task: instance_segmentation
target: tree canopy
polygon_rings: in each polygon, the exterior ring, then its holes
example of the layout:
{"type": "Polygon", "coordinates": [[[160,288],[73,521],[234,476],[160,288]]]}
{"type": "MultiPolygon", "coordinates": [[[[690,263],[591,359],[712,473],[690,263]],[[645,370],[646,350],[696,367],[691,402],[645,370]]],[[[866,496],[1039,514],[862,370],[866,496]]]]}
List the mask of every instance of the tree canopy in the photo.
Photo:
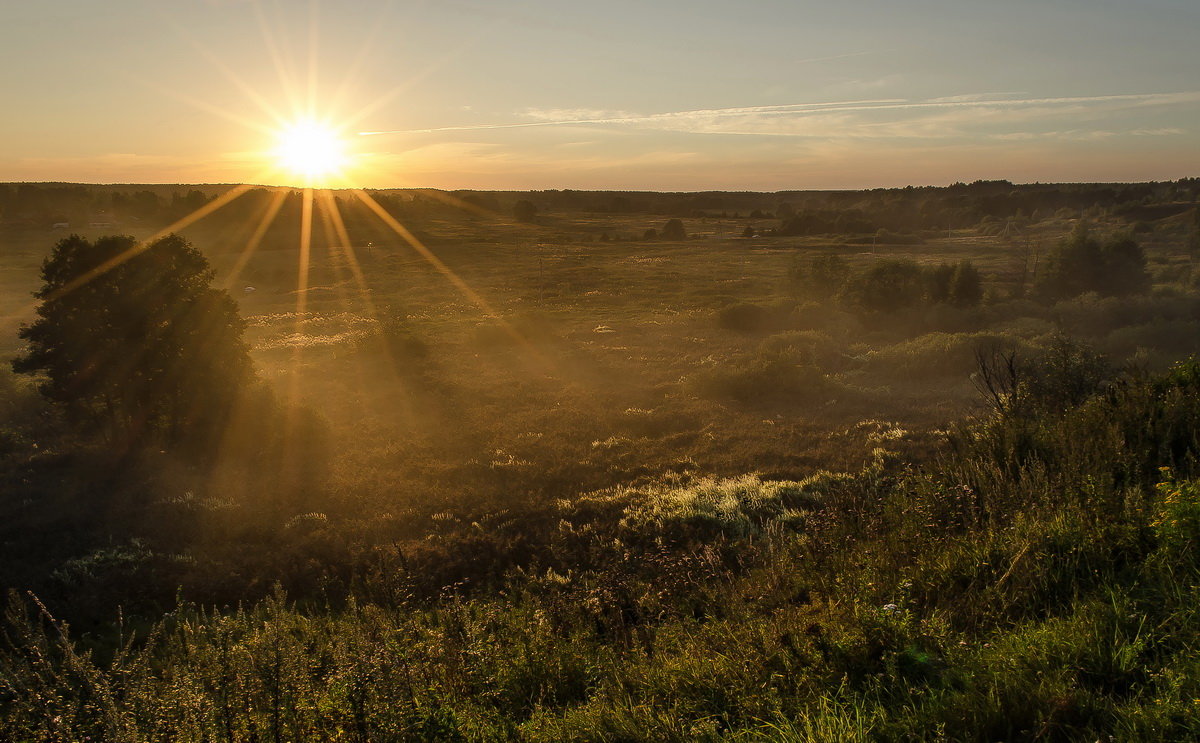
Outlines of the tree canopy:
{"type": "Polygon", "coordinates": [[[1038,279],[1037,292],[1045,299],[1071,298],[1089,291],[1111,296],[1144,292],[1149,288],[1150,282],[1144,250],[1130,236],[1118,234],[1103,242],[1095,238],[1084,223],[1080,223],[1068,238],[1064,239],[1050,256],[1046,269],[1038,279]]]}
{"type": "Polygon", "coordinates": [[[213,273],[205,256],[181,237],[172,234],[147,245],[127,236],[110,236],[91,241],[74,234],[60,241],[43,264],[37,321],[22,328],[19,336],[27,342],[27,352],[13,362],[14,371],[42,375],[41,394],[61,404],[71,422],[95,427],[109,437],[129,443],[153,436],[166,444],[196,442],[216,433],[242,390],[254,376],[236,304],[225,291],[212,287],[213,273]]]}

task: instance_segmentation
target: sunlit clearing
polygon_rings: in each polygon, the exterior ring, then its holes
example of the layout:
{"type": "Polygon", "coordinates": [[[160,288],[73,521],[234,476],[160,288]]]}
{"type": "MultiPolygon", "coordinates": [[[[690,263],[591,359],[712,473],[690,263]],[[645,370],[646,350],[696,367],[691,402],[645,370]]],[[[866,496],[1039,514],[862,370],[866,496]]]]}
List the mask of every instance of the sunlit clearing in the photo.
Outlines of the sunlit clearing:
{"type": "Polygon", "coordinates": [[[274,152],[278,165],[293,175],[305,178],[305,185],[317,186],[342,170],[348,162],[345,144],[335,131],[329,127],[313,120],[302,120],[294,123],[279,133],[277,146],[274,152]]]}

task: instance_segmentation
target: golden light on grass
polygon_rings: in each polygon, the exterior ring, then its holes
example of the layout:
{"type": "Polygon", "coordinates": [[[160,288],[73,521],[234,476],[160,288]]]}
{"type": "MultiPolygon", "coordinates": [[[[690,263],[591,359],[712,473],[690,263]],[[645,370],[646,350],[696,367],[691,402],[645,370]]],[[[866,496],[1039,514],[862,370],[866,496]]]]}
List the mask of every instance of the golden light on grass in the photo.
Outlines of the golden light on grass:
{"type": "Polygon", "coordinates": [[[276,163],[281,169],[304,180],[304,186],[319,187],[327,185],[341,174],[349,164],[350,159],[346,143],[334,128],[315,119],[300,119],[290,124],[278,132],[276,146],[272,153],[276,163]]]}

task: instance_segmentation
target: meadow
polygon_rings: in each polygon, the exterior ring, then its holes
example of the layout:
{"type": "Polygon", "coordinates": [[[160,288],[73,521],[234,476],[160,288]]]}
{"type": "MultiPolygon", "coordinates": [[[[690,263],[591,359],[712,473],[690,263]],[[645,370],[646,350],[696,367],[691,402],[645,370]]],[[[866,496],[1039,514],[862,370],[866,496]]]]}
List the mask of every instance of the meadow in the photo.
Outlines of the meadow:
{"type": "MultiPolygon", "coordinates": [[[[1200,733],[1196,606],[1200,437],[1200,297],[1196,182],[1122,186],[1018,187],[998,182],[940,189],[790,194],[385,193],[379,201],[443,262],[440,268],[346,200],[348,245],[320,225],[302,280],[295,222],[282,221],[247,255],[255,220],[217,215],[184,229],[237,301],[259,377],[297,431],[267,460],[242,456],[269,433],[251,421],[203,466],[154,447],[116,452],[72,429],[34,391],[35,380],[0,368],[0,574],[11,593],[0,654],[0,731],[10,740],[982,740],[1180,740],[1200,733]],[[1070,248],[1089,236],[1111,256],[1132,240],[1138,270],[1099,272],[1095,287],[1062,287],[1070,248]],[[511,218],[523,199],[537,211],[511,218]]],[[[20,354],[17,326],[31,321],[40,263],[61,234],[29,217],[4,223],[0,273],[0,357],[20,354]]],[[[120,221],[119,230],[143,239],[171,220],[164,186],[161,215],[120,221]]],[[[97,238],[108,226],[73,230],[97,238]]]]}

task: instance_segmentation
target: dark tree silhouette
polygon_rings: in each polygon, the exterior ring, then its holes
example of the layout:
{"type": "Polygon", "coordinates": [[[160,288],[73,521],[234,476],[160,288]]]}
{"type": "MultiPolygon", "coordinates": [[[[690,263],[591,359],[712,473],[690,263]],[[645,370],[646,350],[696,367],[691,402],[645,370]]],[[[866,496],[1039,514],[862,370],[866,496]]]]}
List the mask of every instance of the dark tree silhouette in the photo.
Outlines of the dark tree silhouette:
{"type": "Polygon", "coordinates": [[[44,375],[39,390],[49,399],[62,405],[71,423],[103,432],[115,446],[132,445],[152,438],[165,445],[198,444],[219,433],[239,394],[253,378],[252,365],[242,336],[244,324],[230,295],[211,286],[213,273],[205,257],[180,236],[170,235],[145,246],[126,236],[101,237],[93,243],[75,234],[58,243],[42,267],[37,320],[19,331],[28,345],[25,355],[12,362],[16,372],[44,375]]]}
{"type": "Polygon", "coordinates": [[[955,273],[955,267],[949,264],[942,263],[937,266],[926,270],[927,278],[927,298],[932,303],[942,303],[950,301],[952,285],[955,273]]]}
{"type": "Polygon", "coordinates": [[[924,299],[926,292],[926,278],[921,266],[914,261],[906,259],[886,259],[875,262],[851,281],[847,299],[868,312],[881,313],[893,312],[917,305],[924,299]]]}
{"type": "Polygon", "coordinates": [[[661,238],[667,240],[682,240],[686,239],[686,235],[682,221],[676,218],[667,221],[660,235],[661,238]]]}
{"type": "Polygon", "coordinates": [[[982,280],[979,271],[970,261],[963,260],[953,270],[949,283],[948,302],[957,307],[964,308],[978,306],[983,297],[982,280]]]}
{"type": "Polygon", "coordinates": [[[1144,251],[1130,236],[1118,235],[1103,244],[1095,238],[1084,224],[1080,223],[1068,238],[1062,241],[1050,257],[1045,272],[1039,277],[1037,289],[1040,296],[1049,300],[1073,297],[1086,292],[1094,291],[1104,295],[1121,295],[1142,292],[1149,288],[1150,282],[1144,251]]]}

